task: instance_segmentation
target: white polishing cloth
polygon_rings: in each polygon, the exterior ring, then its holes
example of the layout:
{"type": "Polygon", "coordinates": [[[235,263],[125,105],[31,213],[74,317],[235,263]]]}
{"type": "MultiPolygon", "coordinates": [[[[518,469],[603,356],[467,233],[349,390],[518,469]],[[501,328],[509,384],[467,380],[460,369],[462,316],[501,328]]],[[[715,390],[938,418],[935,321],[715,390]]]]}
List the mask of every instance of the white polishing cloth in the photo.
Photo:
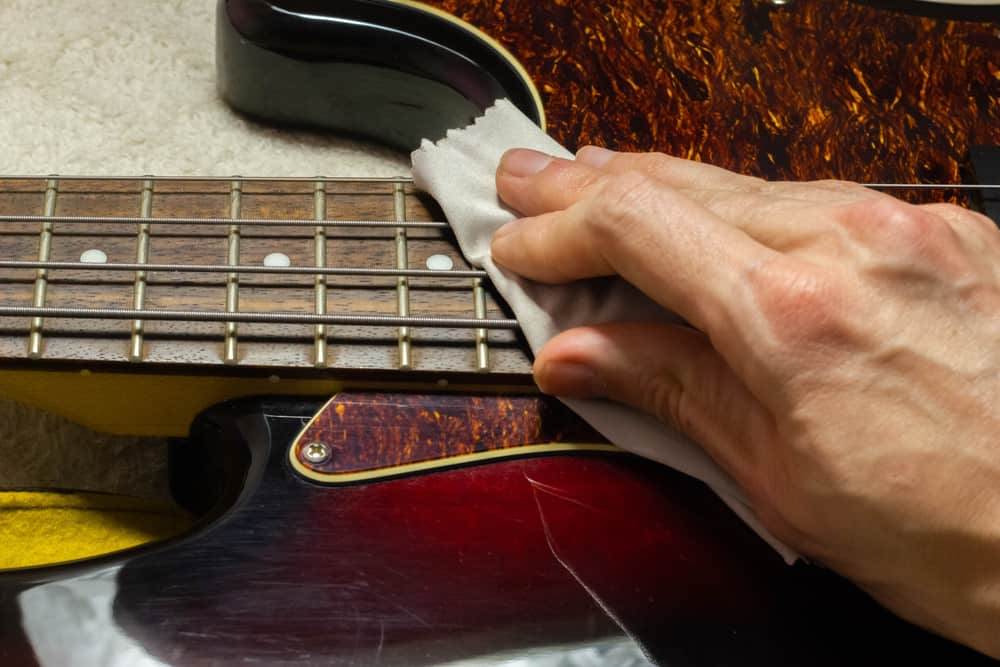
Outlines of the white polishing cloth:
{"type": "MultiPolygon", "coordinates": [[[[516,217],[499,199],[495,185],[495,172],[504,151],[516,147],[530,148],[571,160],[574,156],[549,137],[510,103],[502,99],[467,129],[450,131],[437,145],[427,141],[412,156],[414,178],[417,185],[431,194],[442,208],[469,263],[486,270],[496,288],[511,307],[532,350],[536,352],[557,333],[579,325],[624,320],[676,320],[674,316],[620,278],[553,286],[526,281],[495,266],[490,255],[490,243],[495,230],[516,217]]],[[[737,484],[698,446],[650,416],[635,409],[609,401],[562,399],[566,404],[617,446],[667,465],[705,482],[745,521],[791,563],[798,555],[773,537],[760,524],[737,484]]]]}

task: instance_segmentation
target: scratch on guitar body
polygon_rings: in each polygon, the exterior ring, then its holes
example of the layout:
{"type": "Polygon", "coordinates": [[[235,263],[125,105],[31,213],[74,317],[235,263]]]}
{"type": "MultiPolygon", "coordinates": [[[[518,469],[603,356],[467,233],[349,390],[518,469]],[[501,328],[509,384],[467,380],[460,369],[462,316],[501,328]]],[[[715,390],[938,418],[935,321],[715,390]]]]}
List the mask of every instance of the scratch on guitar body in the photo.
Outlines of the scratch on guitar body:
{"type": "Polygon", "coordinates": [[[524,477],[531,484],[533,497],[548,549],[557,563],[564,568],[597,605],[637,646],[642,647],[642,645],[615,613],[585,581],[571,565],[559,555],[556,546],[549,523],[546,519],[539,497],[539,490],[592,510],[597,511],[597,509],[553,491],[560,490],[533,480],[525,473],[524,477]]]}
{"type": "Polygon", "coordinates": [[[522,473],[526,481],[531,485],[536,496],[537,503],[537,492],[540,490],[546,493],[594,512],[602,512],[602,508],[591,505],[569,495],[566,491],[533,479],[526,473],[522,473]]]}
{"type": "Polygon", "coordinates": [[[381,664],[381,656],[385,640],[385,625],[384,620],[380,620],[380,634],[379,641],[377,646],[373,664],[381,664]]]}

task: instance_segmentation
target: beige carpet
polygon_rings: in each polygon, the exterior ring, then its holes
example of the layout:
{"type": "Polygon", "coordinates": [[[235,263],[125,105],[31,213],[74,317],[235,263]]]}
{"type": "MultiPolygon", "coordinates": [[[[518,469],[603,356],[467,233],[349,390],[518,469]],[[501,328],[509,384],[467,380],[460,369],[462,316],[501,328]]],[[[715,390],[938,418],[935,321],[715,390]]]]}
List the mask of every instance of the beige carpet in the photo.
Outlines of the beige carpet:
{"type": "MultiPolygon", "coordinates": [[[[216,97],[214,59],[214,0],[0,0],[0,174],[152,174],[390,176],[409,172],[406,156],[375,146],[335,137],[265,128],[236,116],[216,97]]],[[[165,496],[164,443],[96,435],[7,401],[0,401],[0,489],[33,487],[87,489],[161,498],[165,496]]]]}

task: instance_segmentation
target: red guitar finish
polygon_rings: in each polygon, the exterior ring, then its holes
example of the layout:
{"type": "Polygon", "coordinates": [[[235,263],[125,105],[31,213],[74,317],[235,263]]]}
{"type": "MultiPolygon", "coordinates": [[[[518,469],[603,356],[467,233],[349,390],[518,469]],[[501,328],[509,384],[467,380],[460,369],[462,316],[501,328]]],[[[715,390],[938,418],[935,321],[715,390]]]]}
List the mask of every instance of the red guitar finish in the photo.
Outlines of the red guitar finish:
{"type": "Polygon", "coordinates": [[[475,658],[491,665],[501,657],[569,656],[573,650],[619,651],[673,665],[780,664],[838,665],[927,656],[974,661],[974,655],[897,620],[835,577],[806,566],[788,567],[699,483],[620,453],[519,458],[367,484],[326,486],[303,483],[289,468],[286,448],[317,405],[269,401],[238,403],[198,420],[195,436],[211,434],[227,447],[249,449],[249,488],[235,509],[203,536],[128,562],[117,576],[116,621],[154,655],[174,664],[209,664],[233,656],[227,638],[239,638],[239,654],[274,663],[423,665],[475,658]]]}

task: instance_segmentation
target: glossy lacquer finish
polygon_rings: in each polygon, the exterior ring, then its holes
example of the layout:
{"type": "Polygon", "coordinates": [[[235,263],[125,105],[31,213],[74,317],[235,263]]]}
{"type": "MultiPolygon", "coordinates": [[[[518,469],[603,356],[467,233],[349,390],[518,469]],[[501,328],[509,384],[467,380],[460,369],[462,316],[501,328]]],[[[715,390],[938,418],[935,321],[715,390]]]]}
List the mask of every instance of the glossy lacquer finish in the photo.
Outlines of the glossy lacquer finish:
{"type": "MultiPolygon", "coordinates": [[[[933,659],[940,664],[976,664],[974,655],[896,620],[831,575],[803,565],[788,568],[699,484],[621,453],[518,458],[360,485],[326,486],[304,482],[289,467],[286,448],[321,404],[276,399],[243,401],[213,410],[195,423],[193,442],[177,446],[175,465],[183,484],[178,495],[195,510],[207,502],[236,507],[183,541],[84,567],[2,574],[4,608],[1,628],[13,636],[21,623],[41,656],[129,656],[133,665],[149,658],[173,665],[231,664],[238,659],[266,664],[421,665],[476,659],[475,665],[499,664],[501,659],[599,653],[612,665],[643,654],[665,665],[767,664],[782,665],[898,664],[933,659]]],[[[0,647],[3,664],[24,664],[25,643],[8,636],[0,647]]]]}
{"type": "MultiPolygon", "coordinates": [[[[628,0],[610,3],[521,0],[429,0],[427,5],[459,17],[496,39],[521,62],[540,92],[551,135],[572,149],[590,142],[626,150],[658,150],[772,178],[839,178],[872,182],[958,182],[971,179],[969,153],[971,146],[1000,144],[1000,38],[996,30],[1000,8],[945,5],[915,1],[851,2],[844,0],[797,0],[788,4],[755,0],[628,0]]],[[[239,108],[268,117],[359,132],[409,149],[423,136],[436,139],[499,96],[508,95],[524,110],[532,106],[514,72],[495,54],[472,70],[425,58],[425,48],[475,60],[492,50],[454,24],[390,1],[226,0],[219,7],[240,37],[221,41],[220,66],[224,94],[239,108]],[[422,102],[404,111],[395,100],[368,98],[358,115],[353,90],[396,91],[397,85],[385,74],[399,66],[414,76],[422,102]],[[376,62],[382,69],[375,79],[338,79],[339,87],[330,87],[327,72],[376,62]],[[388,12],[401,30],[346,27],[345,19],[388,12]],[[417,50],[400,34],[429,36],[417,50]],[[437,125],[423,113],[431,105],[440,119],[437,125]]]]}
{"type": "Polygon", "coordinates": [[[466,126],[498,97],[508,97],[527,114],[540,122],[542,114],[528,80],[487,41],[453,21],[400,3],[365,0],[219,0],[217,22],[217,67],[220,93],[235,109],[270,121],[326,127],[367,136],[410,151],[424,138],[440,139],[449,128],[466,126]]]}

